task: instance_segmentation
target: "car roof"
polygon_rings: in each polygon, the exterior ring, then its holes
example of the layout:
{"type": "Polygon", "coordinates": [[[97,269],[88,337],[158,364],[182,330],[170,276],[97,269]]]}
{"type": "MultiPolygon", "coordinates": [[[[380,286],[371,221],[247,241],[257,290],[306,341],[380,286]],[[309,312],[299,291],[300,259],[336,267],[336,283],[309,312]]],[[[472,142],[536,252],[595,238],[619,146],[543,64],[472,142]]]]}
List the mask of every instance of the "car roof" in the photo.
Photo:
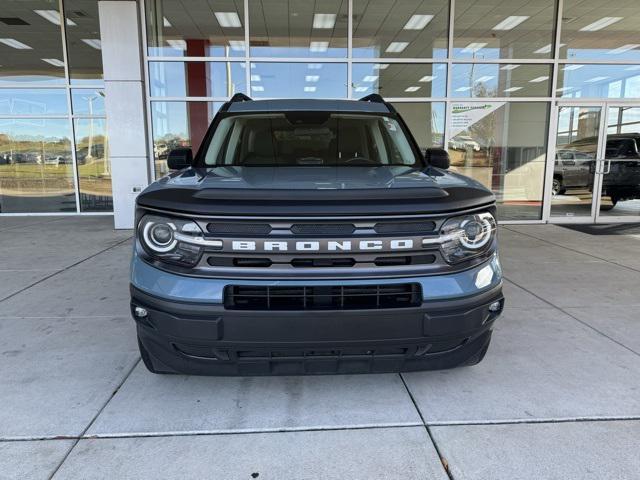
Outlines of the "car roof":
{"type": "Polygon", "coordinates": [[[312,111],[344,112],[359,113],[393,113],[387,104],[380,102],[376,102],[352,100],[332,100],[310,99],[276,99],[274,100],[254,100],[231,102],[228,105],[227,111],[231,113],[264,112],[312,111]]]}

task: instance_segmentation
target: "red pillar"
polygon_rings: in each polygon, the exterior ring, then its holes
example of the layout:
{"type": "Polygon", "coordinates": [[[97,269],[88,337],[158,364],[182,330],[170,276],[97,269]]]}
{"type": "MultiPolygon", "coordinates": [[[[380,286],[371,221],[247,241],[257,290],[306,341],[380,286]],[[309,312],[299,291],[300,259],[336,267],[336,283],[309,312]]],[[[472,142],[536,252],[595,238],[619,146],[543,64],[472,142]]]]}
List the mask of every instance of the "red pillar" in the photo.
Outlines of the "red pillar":
{"type": "MultiPolygon", "coordinates": [[[[192,147],[195,153],[200,146],[209,124],[208,111],[208,107],[206,102],[187,102],[187,112],[188,124],[192,147]]],[[[208,88],[207,67],[205,62],[186,62],[186,82],[187,96],[195,96],[204,97],[209,96],[208,88]]],[[[187,39],[187,56],[205,56],[206,40],[194,39],[187,39]]]]}

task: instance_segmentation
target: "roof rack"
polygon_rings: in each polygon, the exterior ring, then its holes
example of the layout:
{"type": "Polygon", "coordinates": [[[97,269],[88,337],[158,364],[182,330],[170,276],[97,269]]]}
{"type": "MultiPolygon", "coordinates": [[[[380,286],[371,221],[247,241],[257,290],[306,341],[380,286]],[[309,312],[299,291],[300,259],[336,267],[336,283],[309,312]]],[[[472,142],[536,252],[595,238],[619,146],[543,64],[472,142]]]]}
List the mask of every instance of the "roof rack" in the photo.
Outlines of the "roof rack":
{"type": "Polygon", "coordinates": [[[378,94],[371,94],[366,96],[359,99],[358,101],[372,102],[377,103],[386,103],[382,96],[378,94]]]}
{"type": "Polygon", "coordinates": [[[236,93],[230,98],[229,102],[232,103],[237,102],[252,101],[252,98],[251,98],[245,94],[241,93],[236,93]]]}

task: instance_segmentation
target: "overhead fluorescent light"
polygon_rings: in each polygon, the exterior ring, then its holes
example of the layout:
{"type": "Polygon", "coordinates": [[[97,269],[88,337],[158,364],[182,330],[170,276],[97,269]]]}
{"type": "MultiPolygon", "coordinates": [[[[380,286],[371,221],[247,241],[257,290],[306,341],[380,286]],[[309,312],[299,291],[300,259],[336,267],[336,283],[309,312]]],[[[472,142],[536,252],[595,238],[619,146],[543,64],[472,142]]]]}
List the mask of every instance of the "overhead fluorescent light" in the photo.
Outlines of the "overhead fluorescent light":
{"type": "Polygon", "coordinates": [[[465,92],[471,90],[471,87],[460,87],[455,90],[457,92],[465,92]]]}
{"type": "Polygon", "coordinates": [[[252,91],[258,92],[262,92],[264,91],[264,87],[260,85],[252,85],[251,87],[252,91]]]}
{"type": "Polygon", "coordinates": [[[486,82],[496,77],[493,76],[481,76],[474,81],[479,82],[481,83],[486,82]]]}
{"type": "Polygon", "coordinates": [[[336,21],[336,14],[316,13],[313,18],[313,29],[333,29],[335,25],[336,21]]]}
{"type": "Polygon", "coordinates": [[[534,51],[534,53],[539,54],[547,54],[551,52],[552,45],[550,44],[549,44],[545,46],[538,49],[539,50],[534,51]]]}
{"type": "Polygon", "coordinates": [[[261,80],[261,76],[257,74],[251,74],[250,79],[253,82],[260,82],[261,80]]]}
{"type": "Polygon", "coordinates": [[[597,76],[584,81],[586,82],[584,83],[594,83],[599,82],[605,80],[609,78],[608,76],[597,76]]]}
{"type": "Polygon", "coordinates": [[[556,89],[556,91],[563,92],[572,90],[576,87],[568,86],[566,87],[561,87],[556,89]]]}
{"type": "Polygon", "coordinates": [[[500,66],[500,70],[504,70],[506,71],[513,70],[519,67],[521,65],[509,64],[508,64],[501,67],[500,66]]]}
{"type": "Polygon", "coordinates": [[[506,89],[503,91],[506,93],[514,92],[522,89],[524,87],[511,87],[506,89]]]}
{"type": "Polygon", "coordinates": [[[244,51],[245,49],[245,44],[244,40],[229,40],[229,45],[232,51],[244,51]]]}
{"type": "Polygon", "coordinates": [[[485,47],[488,43],[484,42],[472,42],[462,49],[462,53],[475,53],[485,47]]]}
{"type": "Polygon", "coordinates": [[[32,49],[32,47],[12,38],[0,38],[0,43],[2,43],[10,47],[17,49],[32,49]]]}
{"type": "Polygon", "coordinates": [[[370,83],[377,81],[379,77],[375,75],[368,75],[364,77],[362,81],[370,83]]]}
{"type": "Polygon", "coordinates": [[[238,28],[242,26],[239,16],[236,12],[213,12],[220,26],[224,28],[238,28]]]}
{"type": "Polygon", "coordinates": [[[418,86],[410,86],[405,89],[405,92],[414,92],[420,89],[422,87],[418,86]]]}
{"type": "Polygon", "coordinates": [[[309,50],[312,52],[318,53],[325,52],[328,50],[329,42],[327,41],[311,41],[310,44],[309,50]]]}
{"type": "Polygon", "coordinates": [[[83,42],[93,48],[99,50],[101,50],[101,40],[99,39],[82,39],[83,42]]]}
{"type": "Polygon", "coordinates": [[[388,46],[385,51],[391,53],[399,53],[403,51],[409,44],[409,42],[391,42],[388,46]]]}
{"type": "MultiPolygon", "coordinates": [[[[58,10],[34,10],[34,13],[38,14],[43,18],[52,23],[59,26],[61,23],[61,18],[60,14],[58,10]]],[[[77,24],[70,19],[66,19],[66,26],[76,26],[77,24]]]]}
{"type": "Polygon", "coordinates": [[[187,44],[185,40],[179,39],[169,39],[165,41],[167,42],[167,44],[174,49],[179,50],[183,50],[183,51],[187,49],[187,44]]]}
{"type": "Polygon", "coordinates": [[[355,92],[364,92],[370,89],[368,88],[370,87],[361,86],[359,86],[355,88],[355,92]]]}
{"type": "Polygon", "coordinates": [[[389,64],[374,64],[373,67],[374,70],[383,70],[388,68],[389,66],[389,64]]]}
{"type": "Polygon", "coordinates": [[[425,83],[433,81],[436,77],[437,78],[436,76],[432,76],[426,75],[428,76],[424,76],[417,81],[424,83],[425,83]]]}
{"type": "Polygon", "coordinates": [[[323,65],[318,63],[310,63],[312,64],[308,64],[308,69],[315,70],[317,70],[322,69],[323,65]]]}
{"type": "Polygon", "coordinates": [[[317,88],[316,86],[305,86],[304,88],[304,92],[315,92],[317,88]]]}
{"type": "Polygon", "coordinates": [[[527,16],[509,16],[500,22],[491,29],[494,30],[510,30],[516,27],[531,17],[527,16]]]}
{"type": "Polygon", "coordinates": [[[320,78],[319,75],[306,75],[305,77],[305,81],[308,82],[318,82],[319,78],[320,78]]]}
{"type": "Polygon", "coordinates": [[[637,48],[640,47],[640,44],[627,44],[625,45],[617,48],[606,52],[608,54],[620,54],[637,48]]]}
{"type": "Polygon", "coordinates": [[[172,27],[172,25],[169,20],[165,17],[163,17],[163,26],[166,27],[172,27]]]}
{"type": "Polygon", "coordinates": [[[565,65],[563,69],[563,70],[568,71],[578,70],[579,69],[584,67],[586,65],[578,64],[572,64],[568,65],[565,65]]]}
{"type": "Polygon", "coordinates": [[[623,19],[623,17],[604,17],[600,19],[579,29],[581,31],[594,32],[605,28],[623,19]]]}
{"type": "Polygon", "coordinates": [[[529,83],[540,83],[545,81],[549,79],[549,76],[540,76],[533,79],[529,80],[529,83]]]}
{"type": "Polygon", "coordinates": [[[42,58],[41,60],[56,67],[64,67],[64,62],[58,59],[52,58],[42,58]]]}
{"type": "Polygon", "coordinates": [[[406,23],[403,28],[405,30],[421,30],[425,28],[434,17],[434,15],[414,14],[410,18],[406,23]]]}

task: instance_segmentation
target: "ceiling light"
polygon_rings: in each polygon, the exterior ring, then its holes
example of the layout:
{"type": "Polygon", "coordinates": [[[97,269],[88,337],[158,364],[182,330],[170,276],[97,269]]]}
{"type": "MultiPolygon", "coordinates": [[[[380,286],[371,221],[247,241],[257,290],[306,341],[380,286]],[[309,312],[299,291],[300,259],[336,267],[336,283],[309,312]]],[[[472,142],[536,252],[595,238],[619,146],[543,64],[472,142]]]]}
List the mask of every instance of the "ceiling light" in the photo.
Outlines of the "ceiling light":
{"type": "Polygon", "coordinates": [[[316,90],[316,86],[305,86],[304,88],[304,92],[315,92],[316,90]]]}
{"type": "Polygon", "coordinates": [[[239,16],[236,12],[214,12],[216,19],[221,27],[226,28],[238,28],[242,26],[239,16]]]}
{"type": "Polygon", "coordinates": [[[391,42],[386,49],[386,52],[393,53],[399,53],[403,51],[409,44],[409,42],[391,42]]]}
{"type": "Polygon", "coordinates": [[[0,38],[0,43],[2,43],[10,47],[17,49],[32,49],[32,47],[12,38],[0,38]]]}
{"type": "Polygon", "coordinates": [[[319,75],[306,75],[305,77],[305,81],[308,82],[316,82],[320,79],[319,75]]]}
{"type": "Polygon", "coordinates": [[[509,70],[513,70],[519,67],[521,65],[508,64],[501,67],[500,66],[500,70],[504,70],[508,71],[509,70]]]}
{"type": "Polygon", "coordinates": [[[524,87],[511,87],[504,90],[505,93],[514,92],[522,89],[524,87]]]}
{"type": "Polygon", "coordinates": [[[541,76],[533,79],[529,80],[529,83],[540,83],[545,81],[549,79],[549,76],[541,76]]]}
{"type": "Polygon", "coordinates": [[[64,67],[64,62],[58,59],[52,58],[43,58],[41,60],[52,65],[56,67],[64,67]]]}
{"type": "Polygon", "coordinates": [[[586,31],[591,32],[600,30],[605,28],[623,19],[623,17],[604,17],[594,22],[579,29],[581,31],[586,31]]]}
{"type": "Polygon", "coordinates": [[[93,48],[99,50],[101,50],[101,40],[99,39],[82,39],[83,42],[93,48]]]}
{"type": "Polygon", "coordinates": [[[483,48],[487,45],[487,43],[479,42],[473,42],[469,44],[463,49],[462,48],[462,53],[475,53],[483,48]]]}
{"type": "Polygon", "coordinates": [[[260,82],[261,80],[261,79],[260,75],[256,74],[252,74],[250,77],[250,80],[253,82],[260,82]]]}
{"type": "Polygon", "coordinates": [[[320,53],[322,52],[326,52],[330,43],[327,41],[311,41],[310,44],[309,50],[312,52],[320,53]]]}
{"type": "Polygon", "coordinates": [[[640,47],[640,44],[629,44],[622,46],[612,50],[611,50],[605,53],[609,54],[620,54],[634,49],[638,47],[640,47]]]}
{"type": "Polygon", "coordinates": [[[336,14],[316,13],[313,18],[313,29],[333,29],[335,25],[336,19],[336,14]]]}
{"type": "Polygon", "coordinates": [[[499,23],[492,28],[492,30],[511,30],[525,21],[531,17],[527,16],[509,16],[499,23]]]}
{"type": "Polygon", "coordinates": [[[172,25],[166,17],[163,17],[163,26],[166,27],[172,27],[172,25]]]}
{"type": "MultiPolygon", "coordinates": [[[[546,54],[551,53],[552,48],[552,44],[545,45],[547,46],[542,47],[532,53],[541,54],[546,54]]],[[[562,47],[566,44],[560,43],[559,46],[562,47]]]]}
{"type": "Polygon", "coordinates": [[[229,44],[231,48],[231,50],[236,51],[244,51],[245,49],[245,42],[242,40],[229,40],[229,44]]]}
{"type": "Polygon", "coordinates": [[[258,92],[262,92],[264,91],[264,87],[259,85],[252,85],[251,87],[252,91],[258,92]]]}
{"type": "Polygon", "coordinates": [[[433,81],[436,77],[437,78],[436,76],[432,76],[426,75],[428,76],[423,76],[423,77],[419,79],[419,82],[425,83],[433,81]]]}
{"type": "Polygon", "coordinates": [[[362,81],[370,83],[375,82],[379,77],[375,75],[368,75],[364,77],[362,81]]]}
{"type": "Polygon", "coordinates": [[[168,39],[170,40],[166,40],[167,44],[174,49],[179,50],[186,50],[187,46],[187,44],[185,40],[179,39],[168,39]]]}
{"type": "Polygon", "coordinates": [[[600,81],[605,80],[609,78],[608,76],[596,76],[598,77],[594,77],[584,81],[586,82],[584,83],[595,83],[600,81]]]}
{"type": "Polygon", "coordinates": [[[421,30],[425,28],[428,24],[434,17],[433,15],[415,14],[410,17],[410,18],[406,23],[403,28],[405,30],[421,30]]]}
{"type": "Polygon", "coordinates": [[[569,65],[565,65],[563,69],[563,70],[568,71],[578,70],[579,69],[584,67],[584,65],[580,64],[573,64],[569,65]]]}
{"type": "MultiPolygon", "coordinates": [[[[35,13],[39,15],[43,18],[52,23],[56,25],[61,25],[60,14],[58,10],[34,10],[35,13]]],[[[66,19],[66,25],[71,26],[76,26],[76,23],[69,19],[66,19]]]]}
{"type": "Polygon", "coordinates": [[[414,92],[420,89],[422,87],[418,86],[410,86],[405,89],[405,92],[414,92]]]}
{"type": "Polygon", "coordinates": [[[308,69],[314,70],[318,70],[322,68],[323,66],[322,64],[316,63],[310,63],[312,64],[308,64],[308,69]]]}
{"type": "Polygon", "coordinates": [[[481,83],[486,82],[493,79],[495,77],[493,76],[482,76],[475,80],[476,82],[480,82],[481,83]]]}
{"type": "Polygon", "coordinates": [[[556,90],[560,92],[569,91],[574,89],[576,87],[568,86],[566,87],[557,88],[556,90]]]}
{"type": "Polygon", "coordinates": [[[454,91],[461,92],[465,92],[471,90],[471,87],[460,87],[454,91]]]}
{"type": "Polygon", "coordinates": [[[370,89],[368,88],[370,87],[363,86],[359,86],[355,88],[356,93],[357,92],[364,92],[370,89]]]}
{"type": "Polygon", "coordinates": [[[388,68],[389,66],[389,64],[374,64],[373,67],[374,70],[383,70],[388,68]]]}

